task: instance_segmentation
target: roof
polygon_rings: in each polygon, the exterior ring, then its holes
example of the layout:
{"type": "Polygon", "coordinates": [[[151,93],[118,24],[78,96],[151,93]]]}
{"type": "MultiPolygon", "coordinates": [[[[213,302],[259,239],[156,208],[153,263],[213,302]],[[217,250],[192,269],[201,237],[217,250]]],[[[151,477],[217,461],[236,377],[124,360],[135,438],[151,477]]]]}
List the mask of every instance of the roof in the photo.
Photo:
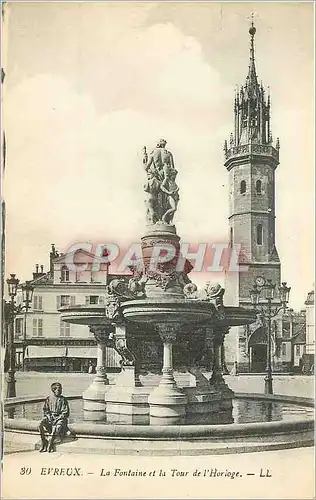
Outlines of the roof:
{"type": "Polygon", "coordinates": [[[279,256],[275,245],[274,244],[271,252],[269,256],[269,261],[276,262],[280,262],[279,256]]]}
{"type": "Polygon", "coordinates": [[[44,284],[53,284],[53,280],[49,272],[37,278],[30,281],[30,284],[34,286],[44,284]]]}
{"type": "Polygon", "coordinates": [[[105,264],[104,258],[100,257],[95,254],[88,251],[80,248],[71,252],[65,253],[59,255],[53,259],[53,263],[62,263],[66,261],[71,256],[75,256],[79,263],[80,262],[101,262],[105,264]],[[79,260],[80,257],[85,259],[81,261],[79,261],[79,260]]]}
{"type": "Polygon", "coordinates": [[[308,293],[307,298],[305,302],[305,305],[314,305],[314,290],[313,290],[308,293]]]}

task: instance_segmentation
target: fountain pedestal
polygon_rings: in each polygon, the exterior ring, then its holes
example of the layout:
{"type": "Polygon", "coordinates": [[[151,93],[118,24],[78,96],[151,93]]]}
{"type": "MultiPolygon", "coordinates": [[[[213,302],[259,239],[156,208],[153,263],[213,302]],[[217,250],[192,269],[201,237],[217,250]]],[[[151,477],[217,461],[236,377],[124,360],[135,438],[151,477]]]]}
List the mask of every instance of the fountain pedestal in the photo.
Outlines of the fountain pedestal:
{"type": "Polygon", "coordinates": [[[148,402],[150,409],[150,417],[180,417],[186,414],[186,410],[187,398],[183,391],[178,388],[175,380],[173,374],[172,348],[172,344],[176,339],[177,330],[179,329],[179,325],[171,323],[173,324],[159,324],[158,327],[159,333],[163,342],[163,363],[162,376],[159,385],[149,394],[148,402]]]}
{"type": "Polygon", "coordinates": [[[210,384],[219,395],[220,393],[220,404],[219,408],[220,412],[226,412],[232,410],[232,401],[234,393],[229,387],[226,383],[223,377],[223,369],[221,359],[221,353],[225,335],[229,332],[229,328],[218,327],[214,327],[213,332],[213,356],[212,375],[210,379],[210,384]]]}
{"type": "Polygon", "coordinates": [[[114,330],[112,325],[95,325],[90,327],[90,331],[94,334],[97,344],[97,361],[96,374],[91,385],[89,387],[83,394],[84,419],[92,421],[101,421],[105,419],[105,411],[106,407],[105,400],[105,395],[109,388],[109,380],[106,373],[106,348],[109,342],[110,333],[114,330]]]}
{"type": "Polygon", "coordinates": [[[115,386],[112,386],[105,394],[106,414],[129,415],[143,415],[148,414],[148,399],[149,391],[148,387],[143,387],[139,379],[139,374],[136,368],[136,359],[127,341],[126,334],[126,324],[117,321],[114,337],[115,337],[115,349],[122,356],[121,365],[121,371],[117,376],[115,386]]]}

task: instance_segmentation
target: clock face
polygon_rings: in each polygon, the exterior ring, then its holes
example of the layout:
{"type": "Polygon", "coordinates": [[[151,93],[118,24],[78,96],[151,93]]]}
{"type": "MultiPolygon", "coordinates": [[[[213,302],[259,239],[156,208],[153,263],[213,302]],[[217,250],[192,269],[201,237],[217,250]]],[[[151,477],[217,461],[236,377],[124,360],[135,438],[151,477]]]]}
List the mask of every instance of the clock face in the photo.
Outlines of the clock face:
{"type": "Polygon", "coordinates": [[[261,287],[264,286],[265,282],[265,280],[262,276],[258,276],[255,280],[257,286],[261,287]]]}

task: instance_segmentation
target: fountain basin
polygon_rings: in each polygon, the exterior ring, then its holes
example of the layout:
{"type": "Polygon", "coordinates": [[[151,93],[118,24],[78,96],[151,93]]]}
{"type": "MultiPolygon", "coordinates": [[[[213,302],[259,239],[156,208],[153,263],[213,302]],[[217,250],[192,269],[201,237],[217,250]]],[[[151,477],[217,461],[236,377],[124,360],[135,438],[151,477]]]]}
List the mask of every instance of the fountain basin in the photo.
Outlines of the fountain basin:
{"type": "Polygon", "coordinates": [[[106,318],[105,311],[105,305],[91,304],[89,305],[82,305],[64,306],[59,309],[61,313],[61,319],[66,322],[74,324],[83,325],[93,326],[98,325],[109,325],[111,322],[106,318]]]}
{"type": "Polygon", "coordinates": [[[183,299],[175,299],[169,300],[160,298],[154,299],[133,300],[127,301],[121,305],[124,317],[130,321],[141,323],[167,323],[196,324],[212,326],[216,321],[216,325],[225,327],[249,324],[256,320],[256,314],[252,311],[238,307],[224,307],[225,318],[220,320],[216,317],[216,311],[213,305],[206,301],[183,299]]]}
{"type": "Polygon", "coordinates": [[[169,300],[166,298],[159,298],[155,299],[133,300],[125,302],[122,306],[123,315],[126,319],[140,323],[178,323],[184,324],[199,323],[204,323],[214,317],[215,313],[215,309],[209,302],[196,301],[181,299],[175,299],[169,300]]]}
{"type": "MultiPolygon", "coordinates": [[[[58,451],[72,453],[98,453],[132,455],[188,455],[211,454],[225,454],[272,450],[310,446],[314,445],[314,419],[309,417],[292,420],[268,421],[242,423],[187,425],[140,425],[92,423],[70,423],[71,430],[76,434],[76,439],[70,442],[65,441],[58,446],[58,451]]],[[[21,418],[13,419],[5,418],[5,442],[19,444],[28,449],[38,449],[39,444],[38,425],[38,420],[21,418]]],[[[249,405],[256,402],[276,404],[278,403],[293,406],[293,412],[296,407],[313,409],[314,403],[312,399],[277,395],[247,394],[240,393],[235,395],[236,400],[244,400],[249,401],[249,405]]],[[[5,402],[5,412],[10,408],[30,402],[42,402],[44,398],[13,398],[5,402]]],[[[81,399],[79,395],[68,399],[81,399]]]]}

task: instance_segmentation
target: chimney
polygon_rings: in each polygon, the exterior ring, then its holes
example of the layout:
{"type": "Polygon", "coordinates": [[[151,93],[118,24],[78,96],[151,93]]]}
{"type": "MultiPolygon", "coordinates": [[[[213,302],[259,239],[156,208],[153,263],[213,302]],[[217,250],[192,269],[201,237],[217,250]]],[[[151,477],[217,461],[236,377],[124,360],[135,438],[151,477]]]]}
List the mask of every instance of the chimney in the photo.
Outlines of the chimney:
{"type": "Polygon", "coordinates": [[[39,264],[36,264],[35,269],[35,271],[33,273],[33,279],[37,279],[39,276],[39,264]]]}
{"type": "Polygon", "coordinates": [[[44,275],[45,274],[44,271],[44,266],[42,265],[36,264],[35,268],[35,272],[33,272],[33,279],[36,279],[44,275]],[[39,270],[40,268],[40,272],[39,270]]]}
{"type": "Polygon", "coordinates": [[[50,265],[49,270],[50,276],[53,280],[54,274],[54,269],[53,262],[54,258],[58,257],[59,255],[57,251],[56,250],[55,244],[53,244],[51,245],[50,260],[50,265]]]}

